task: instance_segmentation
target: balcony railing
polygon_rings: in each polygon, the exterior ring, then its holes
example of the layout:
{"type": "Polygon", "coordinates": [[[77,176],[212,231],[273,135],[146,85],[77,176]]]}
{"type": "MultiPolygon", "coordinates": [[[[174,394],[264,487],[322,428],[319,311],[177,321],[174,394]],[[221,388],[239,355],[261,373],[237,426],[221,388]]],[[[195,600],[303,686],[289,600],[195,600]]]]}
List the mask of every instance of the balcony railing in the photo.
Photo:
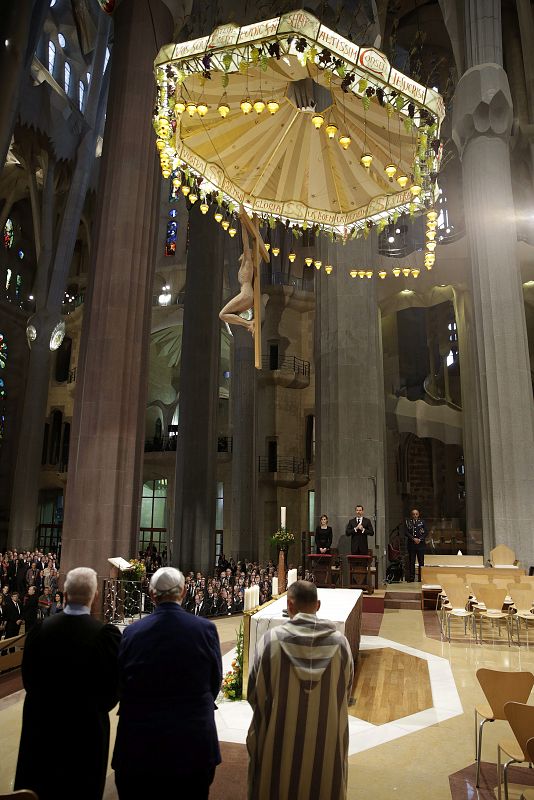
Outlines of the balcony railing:
{"type": "Polygon", "coordinates": [[[264,355],[262,358],[262,369],[273,371],[277,370],[287,372],[291,372],[297,374],[301,374],[307,377],[310,375],[310,362],[294,356],[293,357],[289,356],[282,358],[274,358],[269,355],[264,355]]]}
{"type": "Polygon", "coordinates": [[[261,277],[262,281],[265,285],[278,285],[292,287],[303,291],[314,292],[314,281],[312,277],[308,278],[301,278],[289,275],[283,272],[272,272],[264,266],[261,277]]]}
{"type": "MultiPolygon", "coordinates": [[[[173,436],[157,437],[145,440],[144,452],[155,452],[176,451],[178,439],[178,435],[171,435],[173,436]]],[[[233,445],[233,437],[229,436],[219,436],[217,442],[217,453],[232,453],[233,445]]]]}
{"type": "Polygon", "coordinates": [[[309,476],[309,466],[306,460],[293,457],[282,457],[275,460],[265,456],[260,456],[258,460],[259,470],[260,473],[267,473],[282,472],[305,476],[309,476]]]}

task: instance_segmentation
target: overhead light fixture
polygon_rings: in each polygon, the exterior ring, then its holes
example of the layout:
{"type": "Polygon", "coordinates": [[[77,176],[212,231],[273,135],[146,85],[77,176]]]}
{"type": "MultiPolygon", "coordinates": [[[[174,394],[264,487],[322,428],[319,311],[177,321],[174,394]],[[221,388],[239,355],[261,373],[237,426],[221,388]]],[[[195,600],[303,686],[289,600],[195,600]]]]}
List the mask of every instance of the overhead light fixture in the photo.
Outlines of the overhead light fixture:
{"type": "Polygon", "coordinates": [[[310,257],[306,257],[304,260],[306,265],[309,266],[311,266],[313,262],[313,259],[310,257]]]}
{"type": "Polygon", "coordinates": [[[397,267],[395,268],[393,268],[392,272],[395,277],[399,277],[401,272],[401,269],[397,267]]]}
{"type": "Polygon", "coordinates": [[[172,181],[173,187],[177,189],[181,186],[182,181],[180,176],[175,176],[172,181]]]}
{"type": "Polygon", "coordinates": [[[415,278],[417,278],[418,277],[420,273],[420,269],[418,268],[413,268],[411,271],[412,276],[415,278]]]}
{"type": "Polygon", "coordinates": [[[181,115],[186,109],[186,104],[183,99],[183,98],[180,97],[176,102],[174,107],[175,115],[181,115]]]}
{"type": "Polygon", "coordinates": [[[434,210],[432,209],[427,212],[427,219],[431,222],[432,222],[436,221],[438,217],[438,213],[434,210]]]}
{"type": "Polygon", "coordinates": [[[195,103],[193,102],[188,102],[185,109],[188,113],[190,117],[193,117],[194,115],[197,111],[197,107],[195,103]]]}
{"type": "Polygon", "coordinates": [[[200,117],[204,117],[208,112],[208,106],[203,102],[202,102],[198,104],[197,108],[197,112],[200,117]]]}
{"type": "Polygon", "coordinates": [[[427,250],[433,253],[436,247],[436,242],[434,241],[428,241],[426,245],[427,250]]]}
{"type": "Polygon", "coordinates": [[[189,194],[191,190],[189,186],[190,185],[184,184],[181,188],[182,193],[187,197],[189,194]]]}
{"type": "Polygon", "coordinates": [[[393,163],[389,163],[391,164],[387,164],[384,168],[384,171],[386,174],[389,180],[392,181],[395,174],[397,170],[397,168],[393,163]]]}
{"type": "Polygon", "coordinates": [[[209,210],[209,206],[206,202],[202,202],[199,207],[201,212],[201,213],[205,215],[208,211],[209,210]]]}
{"type": "Polygon", "coordinates": [[[254,102],[254,103],[253,107],[256,112],[258,115],[262,113],[263,112],[265,108],[265,104],[263,100],[259,99],[254,102]]]}
{"type": "Polygon", "coordinates": [[[278,102],[275,100],[270,100],[267,104],[267,108],[269,111],[271,115],[273,115],[278,111],[280,107],[278,102]]]}
{"type": "Polygon", "coordinates": [[[369,169],[371,165],[373,160],[373,156],[369,153],[363,153],[360,159],[360,162],[364,168],[369,169]]]}
{"type": "Polygon", "coordinates": [[[160,139],[157,139],[156,142],[156,149],[160,152],[162,151],[165,146],[165,144],[164,140],[160,139]]]}
{"type": "Polygon", "coordinates": [[[396,179],[401,189],[405,188],[408,182],[408,176],[403,173],[399,174],[396,179]]]}
{"type": "Polygon", "coordinates": [[[280,248],[276,246],[272,248],[272,252],[275,257],[279,255],[280,252],[280,248]]]}
{"type": "Polygon", "coordinates": [[[434,241],[436,237],[436,231],[434,230],[427,230],[426,233],[426,238],[430,241],[434,241]]]}
{"type": "Polygon", "coordinates": [[[296,255],[294,252],[290,252],[288,255],[288,259],[292,264],[296,259],[296,255]]]}
{"type": "Polygon", "coordinates": [[[435,262],[435,258],[436,259],[435,253],[429,252],[428,251],[425,255],[425,264],[429,262],[432,266],[435,262]]]}
{"type": "Polygon", "coordinates": [[[218,112],[223,119],[227,117],[230,111],[230,107],[224,102],[221,101],[218,107],[218,112]]]}
{"type": "Polygon", "coordinates": [[[352,278],[355,278],[357,275],[358,274],[356,270],[352,269],[354,270],[349,271],[351,272],[349,273],[352,278]]]}
{"type": "Polygon", "coordinates": [[[367,270],[365,274],[368,279],[371,279],[373,274],[372,270],[367,270]]]}
{"type": "Polygon", "coordinates": [[[223,214],[219,211],[217,211],[214,215],[214,219],[219,223],[221,222],[223,218],[223,214]]]}
{"type": "Polygon", "coordinates": [[[221,225],[221,226],[226,232],[229,228],[230,224],[228,220],[222,220],[221,225]]]}
{"type": "Polygon", "coordinates": [[[235,235],[236,235],[237,231],[235,227],[231,226],[233,227],[229,227],[228,232],[228,233],[232,239],[235,235]]]}
{"type": "Polygon", "coordinates": [[[427,229],[430,230],[436,230],[437,226],[437,221],[432,221],[428,220],[427,223],[427,229]]]}
{"type": "Polygon", "coordinates": [[[351,143],[351,137],[347,135],[343,135],[339,137],[339,143],[344,150],[347,150],[351,143]]]}
{"type": "Polygon", "coordinates": [[[324,123],[324,117],[320,114],[314,114],[311,119],[312,123],[317,130],[321,128],[324,123]]]}
{"type": "Polygon", "coordinates": [[[250,113],[253,107],[252,104],[248,98],[245,98],[241,103],[240,105],[242,112],[246,115],[250,113]]]}
{"type": "Polygon", "coordinates": [[[422,188],[419,184],[415,183],[410,186],[410,191],[413,197],[415,197],[419,196],[422,190],[422,188]]]}
{"type": "Polygon", "coordinates": [[[332,265],[326,265],[325,268],[325,272],[328,276],[329,275],[332,273],[333,269],[332,265]]]}
{"type": "Polygon", "coordinates": [[[268,243],[265,243],[265,247],[267,251],[269,251],[271,247],[270,243],[266,242],[268,243]]]}
{"type": "Polygon", "coordinates": [[[315,268],[318,270],[320,270],[322,265],[322,261],[320,260],[315,260],[314,263],[315,268]]]}
{"type": "Polygon", "coordinates": [[[385,279],[386,275],[387,274],[385,270],[380,270],[378,273],[379,278],[381,279],[385,279]]]}
{"type": "Polygon", "coordinates": [[[359,270],[358,272],[358,276],[361,280],[362,279],[364,278],[366,273],[365,272],[364,270],[359,270]]]}
{"type": "Polygon", "coordinates": [[[327,135],[329,139],[334,139],[335,135],[336,135],[338,130],[337,126],[333,124],[329,124],[325,129],[327,135]]]}
{"type": "Polygon", "coordinates": [[[192,204],[196,203],[198,199],[198,195],[194,192],[191,192],[188,198],[191,203],[192,204]]]}

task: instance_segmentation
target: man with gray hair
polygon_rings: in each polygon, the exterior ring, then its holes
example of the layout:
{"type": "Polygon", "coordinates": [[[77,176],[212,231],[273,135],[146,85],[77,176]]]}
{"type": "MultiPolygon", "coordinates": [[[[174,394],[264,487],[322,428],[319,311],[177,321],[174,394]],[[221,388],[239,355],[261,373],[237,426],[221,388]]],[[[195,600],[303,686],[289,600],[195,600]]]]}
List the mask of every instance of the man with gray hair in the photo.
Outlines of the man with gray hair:
{"type": "Polygon", "coordinates": [[[172,567],[165,567],[157,570],[151,578],[149,591],[156,608],[152,614],[130,625],[124,633],[119,655],[120,697],[119,722],[112,764],[120,800],[168,796],[170,787],[175,787],[176,796],[200,799],[208,798],[216,767],[221,761],[214,715],[214,702],[220,689],[222,678],[222,661],[217,628],[208,619],[190,614],[180,607],[185,593],[185,579],[180,571],[172,567]],[[157,769],[151,769],[147,762],[147,746],[157,754],[157,769]]]}
{"type": "Polygon", "coordinates": [[[22,664],[22,677],[26,693],[21,737],[14,789],[32,789],[41,800],[101,800],[105,784],[109,746],[109,712],[118,701],[118,674],[117,661],[121,633],[114,626],[104,624],[91,616],[90,611],[97,592],[97,574],[91,568],[79,567],[68,572],[64,586],[66,606],[63,612],[47,618],[33,627],[26,640],[22,664]],[[54,718],[60,721],[62,734],[60,744],[61,770],[50,770],[50,749],[43,746],[43,697],[54,697],[54,718]]]}

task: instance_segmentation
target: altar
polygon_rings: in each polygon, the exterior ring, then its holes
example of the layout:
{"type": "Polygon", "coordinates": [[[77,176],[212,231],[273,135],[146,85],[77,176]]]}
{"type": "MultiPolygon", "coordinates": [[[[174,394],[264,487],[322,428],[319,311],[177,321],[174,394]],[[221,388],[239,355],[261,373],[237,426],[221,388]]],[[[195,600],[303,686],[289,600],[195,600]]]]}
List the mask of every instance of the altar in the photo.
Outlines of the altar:
{"type": "MultiPolygon", "coordinates": [[[[343,633],[348,639],[355,664],[357,664],[360,644],[362,604],[363,591],[351,589],[338,589],[318,588],[318,595],[321,605],[317,613],[318,619],[324,619],[334,622],[336,629],[343,633]]],[[[253,662],[256,645],[266,631],[274,627],[286,623],[290,619],[282,614],[287,606],[287,599],[285,594],[258,608],[244,614],[243,675],[243,695],[245,699],[248,680],[249,667],[253,662]]]]}

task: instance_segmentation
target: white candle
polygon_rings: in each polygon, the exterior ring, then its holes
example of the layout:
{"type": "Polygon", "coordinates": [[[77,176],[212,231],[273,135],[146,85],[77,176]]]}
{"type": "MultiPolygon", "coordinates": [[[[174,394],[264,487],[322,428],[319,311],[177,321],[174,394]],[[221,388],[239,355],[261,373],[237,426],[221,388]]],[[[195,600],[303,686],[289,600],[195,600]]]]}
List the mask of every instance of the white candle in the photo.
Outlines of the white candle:
{"type": "Polygon", "coordinates": [[[259,594],[259,586],[255,585],[253,589],[254,593],[253,600],[253,607],[258,607],[260,603],[259,594]]]}
{"type": "Polygon", "coordinates": [[[297,569],[290,569],[288,572],[287,586],[289,587],[291,584],[297,581],[297,569]]]}
{"type": "Polygon", "coordinates": [[[287,508],[282,506],[280,510],[281,529],[286,527],[286,514],[287,508]]]}
{"type": "Polygon", "coordinates": [[[244,610],[246,611],[250,610],[251,606],[251,589],[249,588],[245,588],[245,597],[244,610]]]}
{"type": "Polygon", "coordinates": [[[273,576],[272,581],[272,594],[273,596],[278,595],[278,578],[273,576]]]}

